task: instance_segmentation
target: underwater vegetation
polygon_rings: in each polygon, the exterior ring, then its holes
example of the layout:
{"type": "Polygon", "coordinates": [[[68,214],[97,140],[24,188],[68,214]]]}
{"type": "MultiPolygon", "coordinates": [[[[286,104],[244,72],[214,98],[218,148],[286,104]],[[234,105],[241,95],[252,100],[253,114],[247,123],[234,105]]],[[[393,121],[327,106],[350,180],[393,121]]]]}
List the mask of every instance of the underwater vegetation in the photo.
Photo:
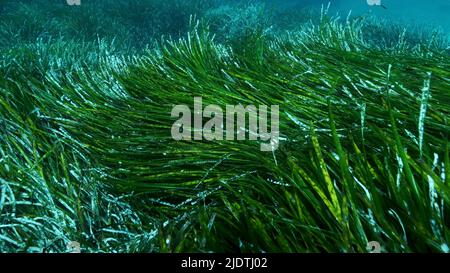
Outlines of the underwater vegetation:
{"type": "Polygon", "coordinates": [[[88,2],[76,7],[40,1],[2,2],[0,19],[0,252],[67,252],[66,245],[72,241],[80,242],[82,252],[365,252],[368,241],[379,241],[383,252],[450,252],[450,64],[448,40],[442,33],[370,17],[336,17],[326,11],[306,8],[275,9],[253,2],[230,1],[225,5],[213,1],[145,0],[88,2]],[[256,141],[176,141],[171,138],[170,129],[174,121],[170,114],[174,105],[192,105],[193,98],[200,96],[207,105],[280,105],[280,144],[275,152],[261,152],[256,141]]]}

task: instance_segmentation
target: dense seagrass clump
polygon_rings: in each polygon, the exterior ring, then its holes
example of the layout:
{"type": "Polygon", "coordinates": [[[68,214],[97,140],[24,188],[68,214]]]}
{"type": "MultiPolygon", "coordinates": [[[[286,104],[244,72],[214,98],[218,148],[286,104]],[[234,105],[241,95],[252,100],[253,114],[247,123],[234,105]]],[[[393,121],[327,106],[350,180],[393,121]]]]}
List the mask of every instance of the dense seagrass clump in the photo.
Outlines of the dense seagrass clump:
{"type": "MultiPolygon", "coordinates": [[[[237,31],[222,27],[216,14],[235,8],[199,8],[198,18],[186,13],[186,31],[177,34],[170,28],[178,23],[170,21],[131,48],[138,36],[127,35],[129,30],[117,30],[118,36],[77,36],[97,30],[83,30],[72,36],[46,36],[39,30],[21,29],[19,42],[0,41],[0,252],[65,252],[68,241],[79,241],[83,252],[365,252],[368,241],[380,241],[384,252],[448,252],[450,237],[449,207],[450,197],[449,119],[450,115],[450,61],[447,41],[438,33],[428,35],[419,29],[403,31],[400,25],[391,26],[391,22],[360,18],[341,19],[307,10],[294,11],[303,16],[295,27],[281,20],[267,19],[264,10],[250,27],[234,18],[237,31]],[[170,134],[174,120],[170,112],[175,105],[193,105],[194,97],[202,97],[204,105],[280,105],[280,145],[275,152],[261,152],[259,141],[175,141],[170,134]]],[[[12,34],[16,16],[1,18],[0,32],[12,34]]],[[[249,18],[248,9],[257,9],[253,4],[242,9],[243,18],[249,18]]]]}

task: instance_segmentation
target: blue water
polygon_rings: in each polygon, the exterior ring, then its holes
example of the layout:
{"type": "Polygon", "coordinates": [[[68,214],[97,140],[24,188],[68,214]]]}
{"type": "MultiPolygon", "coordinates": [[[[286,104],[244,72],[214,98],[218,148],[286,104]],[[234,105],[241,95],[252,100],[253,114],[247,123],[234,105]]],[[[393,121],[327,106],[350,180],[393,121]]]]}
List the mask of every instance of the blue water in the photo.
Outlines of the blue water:
{"type": "Polygon", "coordinates": [[[333,0],[329,1],[321,0],[274,0],[273,2],[279,5],[290,5],[295,4],[317,6],[317,7],[331,3],[331,11],[338,12],[344,16],[351,10],[353,15],[372,14],[381,18],[388,18],[412,25],[418,25],[441,29],[450,34],[450,0],[433,0],[429,1],[413,0],[381,0],[381,2],[387,9],[377,6],[370,6],[367,4],[367,0],[333,0]]]}

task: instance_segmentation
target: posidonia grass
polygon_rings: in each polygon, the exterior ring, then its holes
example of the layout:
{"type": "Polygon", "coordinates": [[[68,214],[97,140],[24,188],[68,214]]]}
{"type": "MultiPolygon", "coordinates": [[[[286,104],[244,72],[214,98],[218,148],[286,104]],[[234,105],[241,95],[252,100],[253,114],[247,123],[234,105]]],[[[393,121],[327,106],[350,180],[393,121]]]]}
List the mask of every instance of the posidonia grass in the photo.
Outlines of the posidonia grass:
{"type": "Polygon", "coordinates": [[[162,38],[156,47],[139,51],[124,49],[117,40],[41,39],[36,42],[2,48],[0,63],[0,251],[5,252],[65,252],[68,241],[78,241],[85,252],[225,252],[366,252],[367,241],[379,241],[386,252],[448,252],[450,237],[449,207],[450,197],[449,121],[450,111],[450,61],[446,43],[439,36],[409,39],[406,33],[388,29],[388,23],[379,23],[376,34],[371,27],[376,23],[361,18],[341,20],[322,15],[320,22],[310,22],[290,31],[268,32],[265,20],[252,31],[241,31],[239,37],[217,41],[204,20],[191,18],[190,31],[182,38],[162,38]],[[172,106],[183,104],[192,105],[194,96],[201,96],[205,104],[280,105],[280,148],[272,153],[260,152],[258,141],[174,141],[170,135],[172,106]],[[388,37],[389,41],[377,42],[376,35],[388,37]]]}

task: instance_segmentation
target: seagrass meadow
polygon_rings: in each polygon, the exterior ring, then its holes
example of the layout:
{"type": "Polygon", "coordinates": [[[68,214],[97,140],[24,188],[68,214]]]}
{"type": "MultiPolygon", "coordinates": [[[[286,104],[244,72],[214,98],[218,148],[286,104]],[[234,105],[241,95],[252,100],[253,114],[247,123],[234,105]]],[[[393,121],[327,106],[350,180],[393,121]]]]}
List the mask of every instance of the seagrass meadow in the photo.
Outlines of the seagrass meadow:
{"type": "Polygon", "coordinates": [[[367,252],[367,242],[379,241],[383,252],[450,252],[450,51],[448,35],[443,31],[369,15],[335,14],[327,6],[306,7],[300,3],[286,8],[257,1],[219,1],[185,0],[81,1],[81,6],[70,6],[64,1],[0,1],[0,252],[67,252],[67,243],[78,241],[82,252],[367,252]],[[280,147],[273,152],[260,152],[258,141],[175,141],[169,133],[174,122],[171,111],[175,105],[192,105],[194,97],[202,97],[204,105],[280,105],[280,147]]]}

